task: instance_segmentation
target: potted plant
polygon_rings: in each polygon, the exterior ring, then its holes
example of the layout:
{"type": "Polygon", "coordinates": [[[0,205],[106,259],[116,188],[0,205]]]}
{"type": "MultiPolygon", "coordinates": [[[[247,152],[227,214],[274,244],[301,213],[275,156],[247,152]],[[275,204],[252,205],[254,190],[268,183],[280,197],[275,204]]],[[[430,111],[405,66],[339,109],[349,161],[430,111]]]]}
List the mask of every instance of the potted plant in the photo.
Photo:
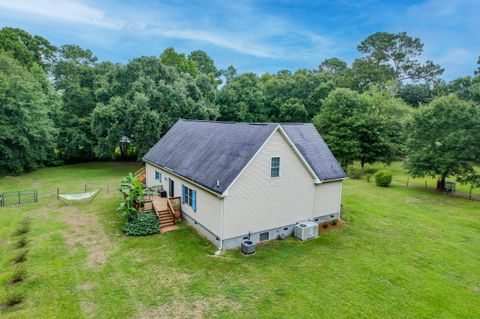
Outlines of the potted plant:
{"type": "Polygon", "coordinates": [[[179,220],[181,216],[180,205],[179,203],[175,202],[172,205],[172,206],[174,210],[174,216],[175,220],[179,220]]]}

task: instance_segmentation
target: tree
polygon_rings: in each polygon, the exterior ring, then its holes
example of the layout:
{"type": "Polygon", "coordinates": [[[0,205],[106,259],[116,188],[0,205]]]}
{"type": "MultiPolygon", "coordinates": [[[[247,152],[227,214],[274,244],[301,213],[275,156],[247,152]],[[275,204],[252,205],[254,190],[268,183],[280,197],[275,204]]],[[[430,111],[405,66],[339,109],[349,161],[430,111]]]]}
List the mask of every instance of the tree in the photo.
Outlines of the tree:
{"type": "Polygon", "coordinates": [[[358,45],[358,50],[367,56],[363,60],[368,61],[377,66],[385,66],[392,69],[396,79],[401,81],[406,80],[432,82],[437,80],[444,70],[438,65],[429,60],[422,64],[418,61],[418,57],[423,53],[423,44],[419,38],[413,38],[402,32],[396,34],[383,32],[378,32],[369,36],[358,45]]]}
{"type": "Polygon", "coordinates": [[[348,89],[339,88],[332,92],[325,100],[322,109],[319,114],[314,117],[313,122],[317,129],[325,140],[334,154],[345,168],[355,160],[360,160],[362,168],[365,163],[372,163],[379,160],[387,162],[391,161],[398,152],[394,137],[395,135],[396,126],[391,125],[391,119],[383,109],[376,107],[371,98],[348,89]]]}
{"type": "Polygon", "coordinates": [[[48,41],[42,37],[37,35],[33,36],[23,30],[16,28],[5,27],[0,30],[0,51],[3,51],[9,54],[22,65],[31,68],[35,64],[39,65],[44,71],[48,71],[49,68],[55,57],[57,48],[48,41]]]}
{"type": "Polygon", "coordinates": [[[438,189],[444,191],[445,179],[450,176],[463,176],[473,170],[473,163],[480,161],[480,107],[470,102],[461,100],[455,95],[436,98],[428,105],[422,107],[416,112],[407,126],[407,139],[406,144],[408,157],[405,164],[408,171],[412,176],[417,177],[431,176],[439,178],[438,189]]]}
{"type": "Polygon", "coordinates": [[[229,66],[228,66],[226,70],[224,70],[220,71],[225,79],[225,84],[227,84],[231,82],[237,75],[237,71],[235,67],[231,65],[229,66]]]}
{"type": "Polygon", "coordinates": [[[408,104],[413,107],[417,107],[422,104],[426,104],[430,103],[433,98],[433,92],[428,84],[408,84],[401,87],[398,93],[399,97],[408,104]]]}
{"type": "Polygon", "coordinates": [[[179,72],[184,72],[194,76],[198,75],[199,70],[198,70],[196,62],[192,59],[187,59],[184,53],[177,53],[174,48],[166,48],[160,56],[160,60],[164,65],[171,66],[175,67],[179,72]]]}
{"type": "Polygon", "coordinates": [[[196,50],[191,52],[188,57],[189,62],[190,61],[194,61],[195,62],[199,72],[203,73],[204,74],[212,76],[212,78],[216,78],[220,75],[216,67],[215,68],[214,60],[204,51],[200,50],[196,50]]]}
{"type": "Polygon", "coordinates": [[[480,76],[480,55],[477,61],[478,66],[479,65],[477,68],[477,71],[476,69],[474,73],[476,76],[480,76]]]}
{"type": "Polygon", "coordinates": [[[470,185],[469,195],[469,199],[473,198],[472,197],[472,193],[473,189],[478,188],[480,188],[480,174],[477,170],[473,170],[469,172],[464,174],[463,176],[458,176],[457,181],[463,184],[467,184],[470,185]]]}
{"type": "Polygon", "coordinates": [[[0,52],[0,175],[9,174],[17,174],[34,169],[54,159],[54,143],[56,131],[49,113],[55,108],[57,101],[55,96],[51,94],[47,77],[39,65],[35,63],[28,68],[5,53],[0,52]]]}
{"type": "Polygon", "coordinates": [[[304,122],[307,120],[308,114],[306,109],[301,100],[294,98],[290,98],[281,105],[280,107],[279,122],[304,122]]]}
{"type": "Polygon", "coordinates": [[[325,60],[320,64],[319,69],[320,72],[329,72],[335,74],[337,74],[347,69],[348,68],[347,63],[337,58],[331,58],[325,60]]]}
{"type": "Polygon", "coordinates": [[[95,93],[96,87],[96,78],[97,74],[96,63],[97,59],[90,50],[85,50],[76,45],[64,45],[59,50],[57,60],[53,67],[54,84],[56,89],[61,92],[62,102],[61,112],[58,117],[56,125],[60,130],[57,144],[60,158],[68,162],[76,162],[90,160],[94,158],[94,153],[95,137],[92,133],[90,128],[91,120],[91,114],[96,105],[97,101],[95,93]]]}

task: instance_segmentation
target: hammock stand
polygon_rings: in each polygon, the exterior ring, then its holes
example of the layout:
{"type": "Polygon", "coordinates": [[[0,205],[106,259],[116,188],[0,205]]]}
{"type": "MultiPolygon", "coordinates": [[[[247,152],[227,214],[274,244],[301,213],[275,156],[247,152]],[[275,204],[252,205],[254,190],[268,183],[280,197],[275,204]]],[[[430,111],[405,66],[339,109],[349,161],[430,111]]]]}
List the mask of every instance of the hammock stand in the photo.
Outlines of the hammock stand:
{"type": "Polygon", "coordinates": [[[58,194],[58,199],[68,205],[71,203],[77,202],[88,201],[88,203],[92,203],[91,202],[98,194],[102,189],[103,188],[101,188],[97,190],[92,192],[79,193],[75,194],[58,194]]]}

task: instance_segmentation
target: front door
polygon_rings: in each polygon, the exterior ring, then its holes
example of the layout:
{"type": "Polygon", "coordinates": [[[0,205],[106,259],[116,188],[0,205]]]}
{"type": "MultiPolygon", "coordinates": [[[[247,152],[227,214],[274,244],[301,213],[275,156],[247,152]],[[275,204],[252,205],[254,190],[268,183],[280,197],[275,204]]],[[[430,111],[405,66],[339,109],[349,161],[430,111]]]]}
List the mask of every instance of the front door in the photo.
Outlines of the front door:
{"type": "Polygon", "coordinates": [[[167,196],[171,197],[174,197],[174,180],[170,178],[169,179],[169,192],[168,190],[169,195],[167,196]]]}

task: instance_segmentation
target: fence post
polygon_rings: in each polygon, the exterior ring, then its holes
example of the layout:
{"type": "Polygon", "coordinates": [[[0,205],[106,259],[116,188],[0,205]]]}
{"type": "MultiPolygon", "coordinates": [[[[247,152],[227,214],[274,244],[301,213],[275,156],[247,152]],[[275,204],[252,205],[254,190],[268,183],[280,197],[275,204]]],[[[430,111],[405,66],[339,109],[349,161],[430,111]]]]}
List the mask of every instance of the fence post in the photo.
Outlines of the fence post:
{"type": "Polygon", "coordinates": [[[425,179],[425,189],[427,189],[427,181],[425,179]]]}
{"type": "Polygon", "coordinates": [[[59,189],[57,186],[57,199],[59,199],[59,189]]]}
{"type": "Polygon", "coordinates": [[[38,202],[38,191],[36,190],[34,190],[34,202],[38,202]]]}
{"type": "Polygon", "coordinates": [[[406,188],[407,187],[409,186],[409,176],[407,176],[406,188]]]}
{"type": "Polygon", "coordinates": [[[109,184],[107,182],[107,192],[109,195],[109,184]]]}
{"type": "Polygon", "coordinates": [[[21,198],[20,191],[18,191],[18,204],[21,204],[21,198]]]}
{"type": "Polygon", "coordinates": [[[87,186],[85,183],[84,187],[84,191],[86,194],[87,190],[87,186]]]}

